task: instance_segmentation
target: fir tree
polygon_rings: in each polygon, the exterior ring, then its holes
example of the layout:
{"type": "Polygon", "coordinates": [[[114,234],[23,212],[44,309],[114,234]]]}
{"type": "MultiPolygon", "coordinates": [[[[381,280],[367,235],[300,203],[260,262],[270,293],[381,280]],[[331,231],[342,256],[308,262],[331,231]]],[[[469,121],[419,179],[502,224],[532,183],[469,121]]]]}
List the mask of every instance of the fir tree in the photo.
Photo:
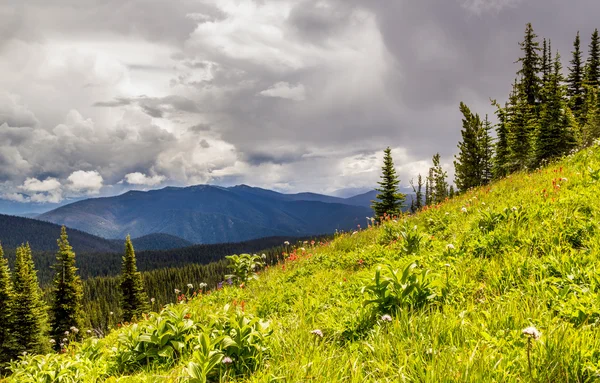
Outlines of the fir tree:
{"type": "Polygon", "coordinates": [[[69,244],[65,226],[61,230],[61,236],[57,241],[59,249],[56,257],[58,261],[54,267],[55,273],[53,284],[53,297],[51,309],[51,334],[58,346],[66,331],[76,332],[82,327],[82,298],[83,294],[81,281],[77,273],[77,269],[75,265],[75,254],[69,244]],[[73,331],[72,328],[78,329],[73,331]]]}
{"type": "Polygon", "coordinates": [[[448,195],[447,172],[444,171],[440,164],[440,154],[436,153],[433,157],[432,161],[434,166],[431,169],[432,178],[431,195],[431,203],[435,204],[443,202],[448,195]]]}
{"type": "Polygon", "coordinates": [[[134,250],[129,234],[125,243],[125,254],[122,260],[122,267],[120,287],[121,287],[121,306],[123,314],[123,321],[129,322],[134,319],[141,318],[141,315],[148,310],[148,298],[144,290],[142,276],[137,270],[136,259],[134,250]]]}
{"type": "Polygon", "coordinates": [[[425,206],[430,206],[432,203],[432,194],[433,190],[432,186],[433,180],[433,170],[431,167],[428,172],[428,176],[426,177],[426,181],[425,202],[425,206]]]}
{"type": "Polygon", "coordinates": [[[41,292],[38,284],[37,273],[35,269],[29,244],[17,247],[14,271],[14,299],[13,314],[15,319],[14,324],[14,329],[16,348],[18,354],[25,352],[34,354],[45,353],[49,347],[48,339],[44,336],[47,330],[47,308],[42,299],[41,292]]]}
{"type": "Polygon", "coordinates": [[[540,72],[541,60],[539,54],[540,48],[537,40],[537,36],[534,32],[530,22],[526,26],[524,40],[519,44],[523,53],[523,57],[519,58],[517,62],[521,62],[522,66],[520,70],[516,73],[521,76],[521,87],[528,105],[536,105],[539,99],[540,87],[540,80],[537,74],[540,72]]]}
{"type": "Polygon", "coordinates": [[[503,109],[495,100],[492,100],[492,104],[496,107],[496,115],[499,123],[496,126],[496,130],[495,159],[493,163],[493,173],[495,178],[500,178],[506,176],[508,173],[509,153],[510,154],[508,143],[507,114],[508,103],[503,109]]]}
{"type": "Polygon", "coordinates": [[[542,83],[546,82],[551,71],[551,66],[549,61],[548,63],[548,44],[546,39],[544,37],[542,46],[542,61],[541,65],[542,77],[542,83]]]}
{"type": "Polygon", "coordinates": [[[598,87],[600,84],[600,38],[599,34],[598,29],[595,29],[592,35],[591,41],[589,47],[589,55],[586,64],[585,73],[585,77],[586,84],[592,87],[598,87]]]}
{"type": "Polygon", "coordinates": [[[14,295],[12,281],[7,259],[4,257],[4,253],[1,244],[0,246],[0,332],[0,375],[2,375],[1,370],[3,366],[15,357],[15,346],[13,328],[13,313],[14,295]]]}
{"type": "Polygon", "coordinates": [[[584,75],[584,69],[582,65],[582,59],[580,47],[580,36],[578,31],[573,45],[574,49],[572,52],[572,58],[570,62],[569,73],[567,80],[568,84],[567,93],[569,97],[569,105],[575,116],[580,122],[583,116],[582,113],[582,108],[584,101],[584,89],[583,85],[584,75]]]}
{"type": "Polygon", "coordinates": [[[587,86],[586,87],[586,98],[584,103],[584,107],[587,117],[584,123],[581,127],[581,131],[582,135],[581,144],[584,147],[588,147],[596,140],[600,138],[600,106],[599,89],[587,86]]]}
{"type": "Polygon", "coordinates": [[[455,157],[454,165],[455,167],[455,183],[459,191],[463,192],[471,188],[482,184],[483,174],[482,164],[483,163],[480,139],[482,128],[482,124],[478,115],[472,113],[468,107],[462,101],[460,104],[460,110],[463,115],[461,135],[463,140],[458,144],[459,152],[455,157]]]}
{"type": "Polygon", "coordinates": [[[541,123],[537,133],[535,149],[535,161],[537,165],[541,165],[545,161],[562,156],[576,146],[576,122],[574,116],[568,107],[566,100],[566,88],[563,84],[564,80],[562,73],[562,67],[560,61],[560,56],[557,52],[553,67],[553,72],[551,75],[546,88],[546,101],[542,107],[541,118],[541,123]]]}
{"type": "Polygon", "coordinates": [[[487,113],[481,130],[481,134],[479,139],[481,155],[482,155],[482,165],[481,163],[482,171],[482,185],[485,185],[491,182],[493,178],[494,154],[493,141],[490,133],[492,128],[492,125],[488,118],[487,113]]]}
{"type": "Polygon", "coordinates": [[[448,197],[451,198],[453,198],[455,195],[455,190],[453,185],[450,185],[448,193],[448,197]]]}
{"type": "Polygon", "coordinates": [[[400,181],[397,177],[391,154],[391,150],[389,147],[384,150],[384,162],[382,169],[381,181],[379,182],[380,188],[375,190],[381,193],[377,195],[378,201],[373,201],[372,207],[377,217],[383,217],[386,213],[391,216],[399,216],[401,213],[401,209],[405,200],[405,194],[399,193],[398,188],[400,181]]]}
{"type": "Polygon", "coordinates": [[[415,194],[415,196],[411,202],[411,210],[413,213],[420,210],[423,206],[423,193],[422,189],[423,185],[422,178],[421,174],[419,174],[417,179],[418,179],[416,188],[415,186],[412,179],[411,178],[410,184],[415,194]]]}
{"type": "Polygon", "coordinates": [[[534,106],[528,104],[526,95],[523,91],[523,87],[517,86],[511,95],[507,112],[507,139],[509,152],[508,153],[507,169],[509,173],[527,168],[531,162],[533,139],[539,125],[538,117],[534,106]]]}

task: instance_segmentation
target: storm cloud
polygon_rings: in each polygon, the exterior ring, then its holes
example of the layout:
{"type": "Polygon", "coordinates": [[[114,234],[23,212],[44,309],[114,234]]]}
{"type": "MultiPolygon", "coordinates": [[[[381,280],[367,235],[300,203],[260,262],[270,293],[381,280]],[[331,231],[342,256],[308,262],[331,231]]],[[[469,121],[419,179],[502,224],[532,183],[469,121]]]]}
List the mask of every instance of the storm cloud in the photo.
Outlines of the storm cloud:
{"type": "Polygon", "coordinates": [[[331,192],[338,189],[375,187],[379,176],[382,149],[390,145],[403,185],[419,173],[424,174],[434,153],[439,152],[450,175],[461,125],[458,103],[464,101],[479,114],[493,113],[489,98],[504,102],[516,73],[516,61],[525,24],[531,21],[538,35],[552,39],[552,48],[560,50],[566,68],[573,38],[579,30],[586,44],[596,26],[600,5],[596,0],[421,0],[205,0],[109,0],[4,0],[0,5],[0,195],[23,202],[55,202],[72,196],[112,194],[129,188],[208,183],[227,185],[242,183],[286,191],[331,192]]]}

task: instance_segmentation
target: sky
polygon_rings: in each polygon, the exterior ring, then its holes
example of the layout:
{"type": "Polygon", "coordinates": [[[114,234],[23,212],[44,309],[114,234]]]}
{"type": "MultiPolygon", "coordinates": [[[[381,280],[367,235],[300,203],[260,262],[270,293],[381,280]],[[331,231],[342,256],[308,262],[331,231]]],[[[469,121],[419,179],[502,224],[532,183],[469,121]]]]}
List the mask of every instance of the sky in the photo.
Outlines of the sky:
{"type": "Polygon", "coordinates": [[[119,194],[129,189],[148,189],[209,183],[226,186],[244,184],[289,192],[309,191],[332,194],[341,189],[372,189],[379,179],[383,148],[390,146],[402,185],[428,170],[433,153],[439,152],[451,180],[453,175],[452,162],[460,136],[461,116],[457,107],[462,100],[479,114],[493,113],[489,98],[505,101],[515,75],[525,23],[532,22],[537,35],[552,39],[552,47],[559,50],[567,67],[574,36],[579,29],[586,52],[592,30],[599,26],[600,1],[592,0],[63,0],[3,0],[0,4],[0,198],[22,204],[61,203],[70,199],[119,194]]]}

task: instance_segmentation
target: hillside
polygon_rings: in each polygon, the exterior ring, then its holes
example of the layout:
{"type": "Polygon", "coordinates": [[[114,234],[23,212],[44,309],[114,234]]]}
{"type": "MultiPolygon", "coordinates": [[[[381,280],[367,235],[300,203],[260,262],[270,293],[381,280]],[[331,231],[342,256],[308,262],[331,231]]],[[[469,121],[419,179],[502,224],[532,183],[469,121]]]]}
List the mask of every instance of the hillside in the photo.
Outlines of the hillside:
{"type": "MultiPolygon", "coordinates": [[[[27,218],[0,214],[0,242],[5,249],[13,249],[22,244],[28,242],[32,248],[38,251],[55,251],[57,248],[57,239],[59,238],[61,227],[55,224],[27,218]]],[[[70,244],[80,252],[105,252],[122,251],[122,243],[118,244],[102,238],[78,230],[68,229],[70,244]]]]}
{"type": "Polygon", "coordinates": [[[128,234],[136,238],[153,233],[162,233],[176,236],[190,242],[206,244],[228,242],[236,242],[271,236],[304,236],[317,234],[332,233],[338,230],[352,230],[365,221],[365,217],[373,214],[370,208],[339,203],[330,203],[334,197],[311,195],[305,198],[246,186],[226,188],[204,185],[183,188],[170,187],[146,192],[131,191],[119,196],[84,200],[64,206],[39,216],[41,220],[62,224],[105,238],[123,238],[128,234]],[[308,201],[301,198],[313,199],[308,201]]]}
{"type": "MultiPolygon", "coordinates": [[[[188,247],[193,245],[193,243],[173,235],[161,233],[153,233],[155,234],[150,234],[140,237],[132,239],[136,249],[140,251],[144,251],[148,250],[152,251],[159,250],[168,250],[188,247]]],[[[121,247],[123,244],[123,240],[112,240],[121,247]]]]}
{"type": "Polygon", "coordinates": [[[70,346],[68,353],[43,357],[26,357],[9,382],[27,382],[42,370],[60,370],[64,376],[78,376],[80,381],[145,382],[152,380],[202,382],[208,370],[209,381],[268,382],[276,381],[349,382],[525,382],[593,382],[600,373],[599,291],[600,249],[599,225],[600,207],[595,198],[600,194],[600,147],[596,146],[531,174],[517,173],[486,187],[476,189],[411,217],[354,233],[341,235],[322,246],[304,245],[291,251],[284,264],[259,271],[258,278],[241,286],[224,284],[222,288],[195,298],[187,291],[187,298],[138,324],[124,326],[104,338],[70,346]],[[179,329],[175,333],[165,331],[169,327],[179,329]]]}

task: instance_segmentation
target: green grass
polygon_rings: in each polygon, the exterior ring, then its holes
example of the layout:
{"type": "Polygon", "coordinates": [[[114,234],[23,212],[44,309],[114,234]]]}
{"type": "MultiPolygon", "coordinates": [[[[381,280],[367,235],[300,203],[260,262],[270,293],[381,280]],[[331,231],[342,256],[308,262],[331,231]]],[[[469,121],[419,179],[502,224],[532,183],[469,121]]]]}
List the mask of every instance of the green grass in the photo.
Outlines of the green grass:
{"type": "MultiPolygon", "coordinates": [[[[67,372],[63,381],[120,382],[188,381],[188,364],[201,358],[192,349],[199,344],[198,334],[206,333],[217,338],[219,326],[234,311],[241,318],[261,318],[269,322],[271,332],[262,332],[264,348],[253,356],[235,357],[232,366],[218,363],[212,381],[269,382],[583,382],[600,380],[600,220],[600,147],[595,146],[533,173],[518,173],[491,185],[473,190],[421,213],[353,234],[345,234],[321,246],[304,245],[305,250],[299,249],[283,264],[262,271],[242,288],[235,285],[169,308],[161,316],[190,310],[188,319],[197,327],[182,336],[187,343],[180,355],[124,365],[122,358],[128,346],[122,341],[132,326],[117,329],[104,339],[70,346],[65,354],[48,357],[26,357],[15,367],[17,375],[7,381],[28,382],[27,375],[54,368],[67,372]],[[377,267],[381,266],[382,279],[390,276],[386,263],[401,274],[413,261],[417,266],[407,272],[407,279],[383,289],[380,303],[364,305],[365,300],[377,298],[370,293],[377,267]],[[531,325],[541,331],[541,338],[530,341],[521,331],[531,325]],[[425,269],[430,271],[422,285],[418,277],[425,269]],[[389,323],[381,318],[388,310],[392,314],[389,323]],[[67,380],[79,370],[85,377],[67,380]],[[223,314],[224,305],[230,305],[229,314],[223,314]],[[310,332],[319,329],[323,338],[310,332]]],[[[243,351],[253,350],[257,337],[243,351]]]]}

